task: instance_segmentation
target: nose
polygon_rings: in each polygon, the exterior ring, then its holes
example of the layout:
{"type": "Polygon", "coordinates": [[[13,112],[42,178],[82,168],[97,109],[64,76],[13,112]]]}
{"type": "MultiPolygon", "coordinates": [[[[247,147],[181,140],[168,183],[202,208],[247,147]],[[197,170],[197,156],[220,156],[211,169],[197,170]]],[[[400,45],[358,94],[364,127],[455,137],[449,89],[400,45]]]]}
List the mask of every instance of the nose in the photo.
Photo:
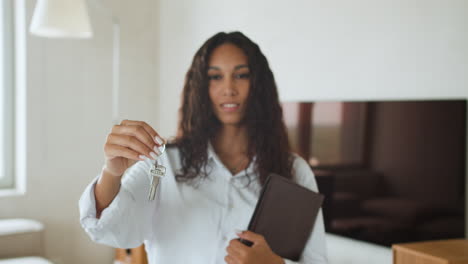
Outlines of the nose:
{"type": "Polygon", "coordinates": [[[235,81],[233,78],[226,78],[225,82],[223,85],[223,95],[226,96],[234,96],[238,93],[237,92],[235,81]]]}

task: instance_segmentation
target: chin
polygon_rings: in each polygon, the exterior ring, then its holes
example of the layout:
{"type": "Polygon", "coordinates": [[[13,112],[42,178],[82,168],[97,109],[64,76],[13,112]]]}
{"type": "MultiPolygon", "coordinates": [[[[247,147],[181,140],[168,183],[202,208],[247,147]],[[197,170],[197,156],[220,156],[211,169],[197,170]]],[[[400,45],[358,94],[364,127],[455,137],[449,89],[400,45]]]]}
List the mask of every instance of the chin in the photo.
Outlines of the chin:
{"type": "Polygon", "coordinates": [[[239,119],[220,119],[221,124],[225,126],[241,126],[242,124],[241,120],[239,119]]]}
{"type": "Polygon", "coordinates": [[[241,126],[241,122],[221,122],[223,126],[241,126]]]}

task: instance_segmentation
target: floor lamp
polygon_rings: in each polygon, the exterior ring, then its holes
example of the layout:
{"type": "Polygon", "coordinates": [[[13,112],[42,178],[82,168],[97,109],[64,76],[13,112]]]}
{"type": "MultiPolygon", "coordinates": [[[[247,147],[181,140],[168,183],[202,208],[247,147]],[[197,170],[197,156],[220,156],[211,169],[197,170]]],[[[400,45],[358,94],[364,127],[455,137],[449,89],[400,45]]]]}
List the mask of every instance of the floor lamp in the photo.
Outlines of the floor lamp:
{"type": "MultiPolygon", "coordinates": [[[[85,0],[37,0],[30,27],[30,33],[37,36],[51,38],[71,38],[75,39],[92,38],[93,34],[91,25],[85,0]]],[[[119,124],[119,80],[120,58],[120,23],[117,17],[108,9],[103,6],[98,0],[92,1],[101,9],[102,9],[111,20],[113,25],[113,42],[112,65],[112,120],[113,124],[119,124]]]]}

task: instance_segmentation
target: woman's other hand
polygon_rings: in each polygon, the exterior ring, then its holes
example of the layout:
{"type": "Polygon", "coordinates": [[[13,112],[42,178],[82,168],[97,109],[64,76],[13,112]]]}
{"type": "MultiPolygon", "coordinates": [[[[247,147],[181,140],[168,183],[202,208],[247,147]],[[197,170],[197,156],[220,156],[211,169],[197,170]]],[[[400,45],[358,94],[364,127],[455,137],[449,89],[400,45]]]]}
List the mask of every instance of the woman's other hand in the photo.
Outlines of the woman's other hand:
{"type": "Polygon", "coordinates": [[[250,247],[243,244],[238,239],[234,239],[230,241],[229,245],[226,249],[228,254],[225,258],[226,263],[231,264],[284,264],[284,260],[279,256],[274,253],[269,246],[267,242],[263,236],[250,231],[244,231],[241,233],[236,233],[240,238],[248,240],[254,244],[250,247]]]}

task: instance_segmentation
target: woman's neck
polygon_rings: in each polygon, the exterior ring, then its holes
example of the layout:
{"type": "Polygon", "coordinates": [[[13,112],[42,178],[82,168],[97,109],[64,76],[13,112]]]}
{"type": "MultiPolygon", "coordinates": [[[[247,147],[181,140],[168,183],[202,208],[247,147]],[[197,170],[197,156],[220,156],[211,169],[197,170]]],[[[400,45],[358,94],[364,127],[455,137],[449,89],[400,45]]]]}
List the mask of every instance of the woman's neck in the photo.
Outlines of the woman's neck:
{"type": "Polygon", "coordinates": [[[247,155],[248,144],[247,129],[245,126],[240,127],[238,126],[232,126],[226,125],[221,127],[214,139],[213,138],[212,144],[214,148],[218,155],[226,157],[231,157],[241,155],[247,155]]]}

